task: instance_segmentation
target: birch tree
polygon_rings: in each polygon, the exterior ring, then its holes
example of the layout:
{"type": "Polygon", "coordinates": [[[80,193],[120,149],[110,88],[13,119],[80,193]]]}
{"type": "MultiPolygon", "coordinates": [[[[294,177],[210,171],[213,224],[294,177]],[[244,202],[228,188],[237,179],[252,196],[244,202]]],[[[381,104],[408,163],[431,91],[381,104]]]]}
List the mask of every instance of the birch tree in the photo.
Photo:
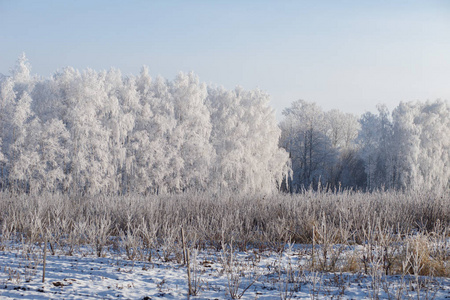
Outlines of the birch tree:
{"type": "Polygon", "coordinates": [[[200,83],[198,77],[192,73],[186,74],[180,72],[169,88],[173,98],[174,110],[176,125],[170,137],[170,143],[174,150],[178,155],[171,158],[170,163],[170,167],[172,171],[172,179],[176,182],[175,189],[178,190],[190,189],[194,188],[202,190],[208,186],[211,167],[211,163],[213,159],[213,148],[210,142],[210,138],[212,126],[210,120],[210,114],[205,104],[205,100],[207,95],[206,84],[200,83]]]}
{"type": "Polygon", "coordinates": [[[285,119],[280,125],[284,133],[280,141],[280,145],[284,147],[289,153],[291,158],[294,175],[292,183],[296,189],[307,188],[310,186],[316,187],[321,183],[327,183],[331,178],[329,167],[337,163],[338,152],[332,146],[330,138],[326,135],[325,116],[321,108],[314,103],[309,103],[303,100],[299,100],[292,103],[291,106],[283,111],[285,119]]]}
{"type": "Polygon", "coordinates": [[[251,91],[246,91],[239,87],[232,91],[227,91],[222,88],[210,88],[208,92],[208,106],[211,113],[211,118],[213,126],[211,137],[211,141],[215,150],[216,158],[214,164],[212,177],[214,185],[218,190],[225,189],[241,192],[262,192],[269,193],[280,187],[281,183],[289,177],[291,170],[287,152],[279,147],[277,142],[280,137],[281,132],[276,123],[274,113],[268,104],[269,96],[259,90],[251,91]]]}

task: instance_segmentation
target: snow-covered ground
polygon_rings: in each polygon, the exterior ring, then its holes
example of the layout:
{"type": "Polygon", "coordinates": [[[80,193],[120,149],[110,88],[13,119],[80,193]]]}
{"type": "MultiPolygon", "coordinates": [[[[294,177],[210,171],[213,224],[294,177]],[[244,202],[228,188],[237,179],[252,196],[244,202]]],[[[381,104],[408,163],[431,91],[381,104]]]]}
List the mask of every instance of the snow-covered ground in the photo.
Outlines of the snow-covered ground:
{"type": "MultiPolygon", "coordinates": [[[[375,293],[382,299],[417,299],[419,290],[420,299],[450,299],[450,278],[402,276],[382,276],[380,272],[369,275],[346,273],[324,273],[307,271],[303,247],[298,245],[282,254],[257,251],[226,253],[209,250],[199,252],[191,251],[191,275],[192,289],[198,293],[191,299],[231,299],[232,295],[244,299],[287,299],[291,298],[312,299],[369,299],[376,298],[375,293]]],[[[0,251],[0,299],[184,299],[188,297],[187,267],[175,259],[166,261],[156,255],[152,262],[131,261],[113,251],[107,251],[105,257],[99,258],[87,251],[79,251],[77,255],[72,256],[47,254],[45,283],[42,282],[43,256],[42,248],[36,247],[28,251],[13,249],[6,251],[0,251]]]]}

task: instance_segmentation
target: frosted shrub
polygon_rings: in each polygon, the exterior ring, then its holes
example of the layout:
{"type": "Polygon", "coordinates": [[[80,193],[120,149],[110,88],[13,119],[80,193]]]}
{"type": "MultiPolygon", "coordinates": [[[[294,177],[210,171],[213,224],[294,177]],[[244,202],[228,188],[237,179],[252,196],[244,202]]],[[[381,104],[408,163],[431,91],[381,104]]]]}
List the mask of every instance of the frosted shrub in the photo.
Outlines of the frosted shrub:
{"type": "Polygon", "coordinates": [[[91,218],[87,226],[87,237],[91,246],[95,251],[98,257],[102,257],[104,248],[107,244],[110,237],[111,226],[111,220],[108,215],[103,215],[96,218],[91,218]]]}

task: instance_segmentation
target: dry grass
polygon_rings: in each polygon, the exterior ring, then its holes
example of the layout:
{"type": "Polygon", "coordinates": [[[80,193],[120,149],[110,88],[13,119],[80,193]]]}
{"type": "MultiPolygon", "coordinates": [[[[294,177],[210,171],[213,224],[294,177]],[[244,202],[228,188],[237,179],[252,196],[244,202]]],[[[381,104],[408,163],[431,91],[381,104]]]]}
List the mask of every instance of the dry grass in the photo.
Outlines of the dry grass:
{"type": "Polygon", "coordinates": [[[124,251],[128,258],[151,261],[156,254],[166,260],[181,260],[183,251],[181,247],[180,228],[185,230],[186,245],[192,249],[212,248],[218,250],[232,243],[236,250],[245,251],[249,249],[269,250],[281,253],[285,248],[286,243],[314,244],[312,270],[332,272],[340,271],[359,272],[371,274],[375,265],[385,275],[409,273],[419,275],[450,276],[449,249],[450,195],[445,195],[415,192],[384,192],[364,193],[347,191],[336,193],[306,191],[302,194],[247,195],[198,193],[159,196],[151,195],[76,197],[55,194],[35,195],[16,195],[4,192],[0,193],[0,247],[5,250],[11,245],[41,245],[47,238],[53,255],[58,250],[70,255],[79,251],[81,245],[88,245],[94,255],[102,256],[107,251],[124,251]],[[354,247],[352,254],[348,255],[348,247],[354,247]]]}

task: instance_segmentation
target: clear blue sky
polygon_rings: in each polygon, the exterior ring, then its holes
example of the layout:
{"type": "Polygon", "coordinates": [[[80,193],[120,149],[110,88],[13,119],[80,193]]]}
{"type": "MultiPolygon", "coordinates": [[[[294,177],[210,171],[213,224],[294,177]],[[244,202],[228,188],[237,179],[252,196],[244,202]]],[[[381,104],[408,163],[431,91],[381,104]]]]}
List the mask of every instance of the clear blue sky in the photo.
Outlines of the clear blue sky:
{"type": "Polygon", "coordinates": [[[173,79],[179,71],[195,71],[204,82],[222,85],[230,89],[240,85],[247,89],[260,88],[272,95],[272,104],[281,120],[281,111],[293,101],[299,99],[316,102],[325,109],[337,108],[343,111],[360,114],[366,111],[374,111],[377,103],[383,102],[392,108],[401,101],[419,100],[450,99],[450,1],[423,0],[419,1],[236,1],[118,1],[110,0],[46,1],[0,0],[0,73],[7,74],[21,52],[25,52],[33,67],[32,72],[47,77],[64,66],[72,66],[78,69],[92,68],[98,70],[114,67],[121,69],[124,75],[138,73],[142,65],[149,65],[151,74],[173,79]]]}

